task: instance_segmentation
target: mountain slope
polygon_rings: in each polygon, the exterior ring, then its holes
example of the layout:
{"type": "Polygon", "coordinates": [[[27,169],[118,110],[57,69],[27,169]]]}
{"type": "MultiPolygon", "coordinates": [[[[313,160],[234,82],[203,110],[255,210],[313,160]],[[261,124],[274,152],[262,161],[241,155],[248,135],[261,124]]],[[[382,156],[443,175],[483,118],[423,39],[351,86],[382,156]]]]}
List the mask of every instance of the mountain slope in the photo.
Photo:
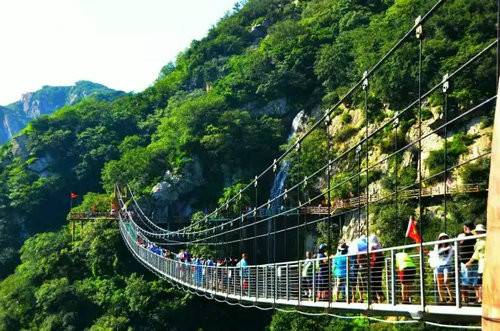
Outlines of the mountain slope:
{"type": "MultiPolygon", "coordinates": [[[[157,219],[187,222],[218,206],[223,206],[228,197],[235,194],[279,155],[293,117],[303,109],[312,120],[329,107],[414,24],[414,18],[432,5],[428,0],[317,0],[301,1],[279,0],[248,0],[243,7],[224,17],[202,40],[196,41],[171,64],[165,66],[156,82],[143,92],[124,96],[111,101],[87,99],[32,121],[23,133],[0,148],[0,277],[11,274],[19,257],[16,252],[26,238],[32,236],[22,250],[28,252],[40,239],[62,259],[60,264],[24,264],[0,286],[0,324],[35,329],[53,322],[73,324],[80,312],[62,305],[44,305],[52,288],[66,289],[51,296],[54,302],[66,302],[65,295],[79,288],[79,281],[86,282],[84,300],[98,300],[96,314],[74,328],[83,329],[106,322],[109,328],[124,329],[135,324],[122,318],[128,310],[115,311],[109,307],[123,307],[107,289],[106,284],[113,276],[99,273],[101,265],[117,266],[124,260],[113,256],[120,244],[116,227],[109,223],[109,233],[95,224],[84,225],[81,231],[90,233],[96,229],[116,238],[85,236],[92,243],[79,251],[66,237],[61,248],[57,246],[59,241],[38,233],[59,230],[69,209],[69,191],[85,196],[79,209],[108,211],[114,183],[129,184],[147,213],[157,219]],[[96,264],[76,274],[66,271],[70,259],[77,262],[81,259],[96,264]],[[40,267],[45,273],[34,280],[25,276],[40,267]],[[17,309],[17,302],[23,302],[18,314],[2,313],[17,309]],[[34,292],[38,293],[38,303],[31,302],[34,292]]],[[[495,38],[495,2],[480,0],[455,0],[446,2],[446,16],[427,22],[423,72],[423,91],[432,86],[495,38]]],[[[327,129],[333,139],[333,153],[340,154],[362,138],[365,120],[360,96],[355,95],[332,115],[331,127],[320,127],[301,144],[300,157],[291,157],[288,185],[296,183],[327,162],[327,129]]],[[[414,99],[417,85],[418,44],[409,42],[381,71],[379,78],[370,81],[369,110],[371,128],[381,123],[414,99]]],[[[480,64],[468,70],[466,76],[455,77],[449,97],[450,114],[464,109],[494,91],[495,61],[486,56],[480,64]]],[[[406,159],[389,164],[389,169],[371,171],[364,185],[390,186],[396,178],[399,185],[415,183],[415,157],[409,154],[406,159]]],[[[374,158],[392,152],[394,140],[400,146],[415,137],[416,112],[409,112],[401,120],[402,137],[384,130],[374,142],[374,158]]],[[[267,202],[273,175],[262,177],[256,190],[252,189],[228,209],[220,209],[224,217],[239,215],[240,210],[267,202]]],[[[385,207],[374,211],[380,233],[393,232],[392,238],[384,238],[384,245],[401,244],[405,232],[396,230],[405,222],[385,207]]],[[[457,215],[450,215],[449,229],[455,228],[464,219],[480,219],[484,205],[470,199],[453,201],[457,215]]],[[[350,160],[332,179],[332,187],[343,185],[333,192],[334,198],[356,195],[355,181],[346,181],[356,169],[350,160]]],[[[483,136],[491,125],[489,109],[485,109],[478,134],[467,138],[469,145],[458,145],[463,135],[452,138],[455,164],[483,136]]],[[[429,148],[441,146],[443,133],[438,133],[432,143],[424,143],[423,148],[435,161],[424,160],[425,173],[439,170],[442,153],[429,148]]],[[[424,103],[426,128],[439,124],[442,100],[438,97],[424,103]]],[[[322,170],[318,180],[311,178],[300,193],[305,198],[325,193],[326,175],[322,170]]],[[[155,291],[131,292],[121,286],[115,293],[146,302],[157,300],[155,282],[147,282],[155,291]]],[[[133,319],[139,321],[152,310],[132,301],[128,307],[134,310],[133,319]]],[[[440,230],[438,220],[429,213],[425,238],[440,230]]],[[[226,257],[242,250],[237,244],[222,248],[226,257]]],[[[406,205],[397,212],[411,215],[416,206],[406,205]]],[[[468,173],[485,175],[487,167],[481,166],[468,173]]],[[[147,316],[166,325],[168,318],[147,316]]],[[[237,242],[236,234],[223,239],[237,242]]],[[[455,131],[464,131],[464,126],[457,124],[455,131]]],[[[290,205],[297,196],[289,193],[290,205]]],[[[66,227],[58,235],[68,236],[66,227]]]]}
{"type": "Polygon", "coordinates": [[[103,85],[87,81],[79,81],[71,86],[43,86],[40,90],[23,94],[20,100],[4,107],[0,107],[0,144],[3,144],[28,124],[32,120],[42,115],[47,115],[64,106],[74,104],[86,97],[95,97],[102,100],[109,100],[123,94],[123,92],[112,90],[103,85]]]}

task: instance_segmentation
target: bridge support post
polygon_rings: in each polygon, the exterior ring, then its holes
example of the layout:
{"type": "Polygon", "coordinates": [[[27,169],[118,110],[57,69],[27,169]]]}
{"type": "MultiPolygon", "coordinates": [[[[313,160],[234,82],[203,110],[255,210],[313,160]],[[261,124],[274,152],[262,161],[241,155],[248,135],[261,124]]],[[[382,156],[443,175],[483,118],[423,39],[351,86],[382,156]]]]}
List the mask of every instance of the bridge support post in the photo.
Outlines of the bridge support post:
{"type": "Polygon", "coordinates": [[[493,137],[491,154],[491,158],[487,214],[487,234],[485,256],[485,267],[483,281],[483,291],[482,322],[483,330],[496,330],[500,329],[500,282],[498,282],[498,275],[500,272],[500,259],[496,256],[496,251],[500,245],[500,101],[497,94],[496,107],[493,131],[493,137]]]}

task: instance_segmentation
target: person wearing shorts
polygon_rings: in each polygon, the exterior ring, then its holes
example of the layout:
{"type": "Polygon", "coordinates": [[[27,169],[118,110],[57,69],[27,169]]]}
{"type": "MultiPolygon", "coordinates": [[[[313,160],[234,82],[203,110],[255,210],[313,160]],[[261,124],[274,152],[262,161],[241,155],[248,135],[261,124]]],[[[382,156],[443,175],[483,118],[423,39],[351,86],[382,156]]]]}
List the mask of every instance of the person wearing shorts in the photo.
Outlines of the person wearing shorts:
{"type": "Polygon", "coordinates": [[[416,265],[412,259],[406,252],[400,252],[395,255],[396,264],[396,268],[398,272],[398,276],[401,287],[401,297],[402,303],[411,303],[410,288],[414,281],[416,277],[416,265]]]}
{"type": "MultiPolygon", "coordinates": [[[[482,238],[478,238],[474,247],[474,254],[470,259],[465,265],[469,268],[473,266],[477,266],[477,276],[474,280],[472,286],[474,287],[476,294],[477,303],[480,304],[482,303],[482,277],[484,269],[485,257],[485,253],[486,241],[484,237],[482,238]]],[[[477,224],[475,230],[476,234],[478,235],[486,233],[486,229],[483,224],[477,224]]]]}
{"type": "Polygon", "coordinates": [[[337,248],[337,254],[333,258],[332,268],[332,272],[335,278],[334,297],[336,301],[339,301],[341,296],[345,300],[347,296],[346,293],[346,289],[345,284],[346,286],[347,268],[347,257],[346,255],[348,251],[348,246],[344,243],[337,248]]]}
{"type": "MultiPolygon", "coordinates": [[[[438,291],[439,299],[439,303],[453,303],[453,296],[451,290],[450,283],[451,283],[450,279],[453,278],[453,264],[454,250],[449,242],[436,244],[435,249],[436,253],[437,251],[438,261],[435,272],[438,291]]],[[[446,233],[442,233],[438,235],[438,240],[446,240],[450,238],[446,233]]]]}
{"type": "Polygon", "coordinates": [[[473,222],[468,222],[463,225],[463,233],[459,234],[458,238],[460,238],[458,250],[459,255],[460,269],[460,283],[461,301],[465,304],[469,303],[471,295],[474,291],[474,283],[476,282],[477,274],[477,265],[472,265],[468,268],[466,264],[474,254],[474,247],[476,243],[476,239],[470,237],[474,237],[472,231],[474,227],[473,222]]]}

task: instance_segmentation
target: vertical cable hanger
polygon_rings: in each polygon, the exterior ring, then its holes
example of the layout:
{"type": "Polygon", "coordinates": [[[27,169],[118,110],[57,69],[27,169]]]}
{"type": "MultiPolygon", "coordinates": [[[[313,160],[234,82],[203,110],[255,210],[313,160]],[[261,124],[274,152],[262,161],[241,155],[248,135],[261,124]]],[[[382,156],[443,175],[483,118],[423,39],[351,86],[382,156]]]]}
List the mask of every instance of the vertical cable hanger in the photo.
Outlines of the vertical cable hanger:
{"type": "MultiPolygon", "coordinates": [[[[271,232],[272,222],[274,218],[269,218],[267,222],[266,229],[267,227],[267,263],[269,264],[271,261],[270,257],[271,255],[271,232]]],[[[278,160],[274,159],[273,163],[273,167],[272,169],[276,177],[277,165],[277,161],[278,160]]],[[[268,202],[267,209],[271,213],[273,213],[273,210],[271,208],[271,204],[269,203],[268,202]]]]}
{"type": "MultiPolygon", "coordinates": [[[[298,276],[299,290],[298,297],[300,298],[301,295],[300,290],[300,279],[301,275],[300,272],[300,261],[301,257],[300,242],[300,216],[301,212],[299,208],[297,210],[297,230],[296,234],[297,246],[297,270],[298,276]]],[[[298,144],[297,153],[297,165],[299,168],[299,174],[301,173],[300,170],[302,169],[301,158],[301,153],[300,144],[298,144]]],[[[301,203],[301,184],[297,188],[297,201],[299,207],[301,203]]],[[[307,181],[308,180],[304,180],[304,193],[306,189],[307,181]]],[[[307,222],[306,215],[304,214],[305,223],[307,222]]],[[[305,199],[305,192],[302,197],[305,199]]],[[[298,302],[300,303],[300,299],[298,302]]]]}
{"type": "Polygon", "coordinates": [[[450,86],[448,79],[448,74],[445,74],[443,79],[442,91],[444,96],[443,111],[444,123],[445,123],[444,130],[444,197],[443,195],[444,203],[444,232],[447,233],[447,202],[448,180],[448,136],[448,127],[447,123],[448,119],[448,90],[450,86]]]}
{"type": "MultiPolygon", "coordinates": [[[[297,209],[297,234],[296,232],[297,238],[296,237],[297,242],[297,262],[300,261],[301,256],[300,251],[300,209],[301,208],[297,209]]],[[[299,143],[299,148],[297,148],[297,162],[299,169],[299,173],[302,168],[301,163],[301,152],[300,145],[299,143]]],[[[300,184],[297,188],[297,198],[298,204],[300,207],[301,203],[301,189],[300,184]]],[[[307,182],[305,179],[304,183],[304,193],[307,183],[307,182]]],[[[303,194],[304,200],[305,198],[305,193],[303,194]]],[[[303,216],[306,217],[308,216],[303,216]]]]}
{"type": "MultiPolygon", "coordinates": [[[[395,189],[395,198],[396,218],[398,221],[399,217],[399,212],[398,193],[398,189],[399,181],[398,176],[399,168],[398,159],[398,155],[396,155],[395,158],[394,170],[395,176],[394,191],[395,189]]],[[[394,142],[394,151],[397,153],[398,149],[399,119],[398,115],[400,114],[396,112],[396,118],[393,124],[395,135],[394,142]]]]}
{"type": "Polygon", "coordinates": [[[370,278],[371,274],[370,255],[369,234],[370,236],[369,227],[369,206],[370,202],[369,187],[369,141],[369,125],[368,102],[368,88],[369,84],[368,79],[368,74],[365,70],[363,77],[364,77],[362,85],[362,88],[364,92],[364,102],[365,124],[365,144],[366,152],[365,150],[366,172],[366,189],[365,187],[366,205],[365,209],[366,213],[365,215],[366,221],[366,236],[367,246],[366,250],[367,272],[367,302],[369,307],[371,300],[371,291],[370,278]]]}
{"type": "MultiPolygon", "coordinates": [[[[423,218],[422,193],[422,64],[423,42],[424,36],[423,31],[423,27],[421,23],[422,19],[419,15],[415,21],[416,30],[415,28],[416,38],[419,42],[418,65],[418,142],[419,140],[418,147],[419,152],[418,155],[418,197],[419,219],[418,225],[420,234],[423,238],[422,226],[423,218]]],[[[420,276],[420,295],[422,310],[424,310],[425,306],[424,277],[424,261],[423,240],[420,241],[419,252],[420,276]]]]}
{"type": "Polygon", "coordinates": [[[331,162],[332,154],[332,145],[331,136],[329,133],[329,127],[331,122],[329,116],[326,116],[325,121],[325,128],[327,139],[327,160],[328,164],[327,169],[327,198],[328,216],[327,221],[328,226],[327,229],[328,233],[327,242],[328,240],[327,246],[330,251],[330,254],[328,254],[329,267],[328,268],[328,305],[330,309],[330,307],[332,296],[332,282],[331,263],[330,256],[333,251],[331,236],[332,230],[332,223],[331,216],[332,212],[331,197],[331,176],[332,166],[331,162]]]}
{"type": "Polygon", "coordinates": [[[361,204],[360,206],[361,198],[361,191],[360,187],[361,175],[361,145],[359,144],[356,148],[356,159],[358,163],[358,168],[357,173],[358,171],[357,186],[357,219],[358,223],[357,226],[357,235],[359,236],[361,233],[361,204]]]}
{"type": "Polygon", "coordinates": [[[273,287],[272,285],[273,293],[273,308],[277,307],[276,306],[277,285],[276,279],[277,281],[276,270],[276,218],[274,217],[272,218],[273,236],[273,269],[272,277],[273,277],[272,281],[273,287]]]}
{"type": "Polygon", "coordinates": [[[256,185],[255,187],[255,193],[254,216],[253,220],[254,219],[253,233],[254,237],[253,258],[254,264],[257,264],[257,208],[259,204],[258,197],[258,189],[256,185]]]}

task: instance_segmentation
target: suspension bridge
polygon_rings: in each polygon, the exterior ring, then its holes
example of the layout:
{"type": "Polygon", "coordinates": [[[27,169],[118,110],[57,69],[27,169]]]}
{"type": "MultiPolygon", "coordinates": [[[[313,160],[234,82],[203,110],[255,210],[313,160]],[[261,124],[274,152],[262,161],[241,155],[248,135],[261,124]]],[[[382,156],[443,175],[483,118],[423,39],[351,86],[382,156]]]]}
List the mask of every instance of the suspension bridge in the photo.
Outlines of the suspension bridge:
{"type": "MultiPolygon", "coordinates": [[[[379,315],[407,316],[413,318],[402,322],[424,319],[430,323],[433,317],[474,321],[482,317],[484,327],[492,329],[499,327],[500,309],[499,293],[494,284],[494,276],[500,269],[500,261],[494,258],[494,248],[498,242],[500,218],[500,110],[495,106],[498,90],[492,83],[490,94],[482,95],[464,109],[449,109],[448,99],[454,82],[474,72],[474,68],[488,60],[497,64],[497,73],[492,69],[492,82],[498,82],[498,37],[477,46],[477,51],[449,72],[425,81],[422,74],[422,62],[425,57],[425,25],[435,17],[447,13],[441,9],[449,1],[439,0],[414,21],[413,25],[378,62],[368,69],[343,97],[295,139],[288,149],[237,193],[212,212],[184,227],[174,230],[162,228],[148,218],[131,190],[121,183],[115,190],[120,209],[111,217],[117,217],[123,239],[131,253],[140,263],[157,275],[188,291],[219,301],[262,309],[283,309],[287,307],[304,314],[324,314],[343,317],[345,312],[379,315]],[[468,195],[483,192],[488,202],[488,234],[479,233],[466,239],[452,238],[384,248],[368,245],[342,255],[343,275],[335,276],[331,271],[338,267],[339,256],[328,255],[304,260],[304,231],[320,223],[327,224],[327,247],[333,247],[332,230],[341,218],[348,215],[365,224],[362,235],[368,240],[377,221],[370,212],[374,205],[397,207],[406,200],[412,200],[415,207],[418,233],[425,237],[424,219],[426,211],[431,206],[426,197],[441,199],[444,210],[443,223],[446,228],[451,199],[455,194],[468,195]],[[370,122],[368,96],[372,79],[381,79],[381,69],[388,61],[402,55],[398,51],[406,47],[416,51],[415,99],[381,123],[370,122]],[[294,183],[287,183],[288,187],[267,201],[257,195],[267,179],[275,175],[281,163],[292,155],[301,156],[303,143],[314,130],[324,130],[327,137],[326,162],[294,183]],[[482,116],[495,113],[492,146],[471,157],[454,162],[450,161],[448,138],[482,116]],[[266,262],[239,266],[201,263],[195,260],[180,260],[150,248],[162,246],[179,249],[193,245],[210,247],[229,256],[228,247],[239,246],[238,252],[246,251],[257,260],[257,255],[267,254],[266,262]],[[352,145],[341,151],[333,151],[334,134],[329,131],[334,112],[347,101],[356,98],[361,99],[364,118],[364,131],[352,145]],[[483,279],[484,297],[482,302],[470,302],[471,294],[462,295],[462,266],[470,256],[466,254],[475,248],[473,242],[486,242],[485,270],[483,279]],[[447,184],[460,168],[491,158],[489,183],[447,184]],[[431,174],[424,171],[423,145],[434,135],[443,136],[442,170],[431,174]],[[400,122],[412,116],[416,119],[410,141],[400,144],[396,138],[390,152],[377,155],[375,141],[388,132],[406,134],[400,122]],[[450,252],[446,283],[438,286],[436,268],[431,261],[435,247],[448,247],[450,252]],[[423,111],[431,97],[441,101],[442,117],[432,127],[424,125],[423,111]],[[370,176],[377,172],[393,176],[395,183],[382,193],[373,193],[374,180],[370,176]],[[241,199],[243,193],[253,196],[252,206],[238,215],[231,212],[241,199]],[[334,199],[333,192],[351,183],[351,199],[334,199]],[[281,261],[277,253],[279,244],[289,245],[288,240],[297,247],[281,261]],[[400,173],[404,167],[415,169],[417,179],[403,181],[400,173]],[[294,204],[269,212],[270,207],[289,197],[294,204]],[[409,274],[399,265],[402,255],[412,261],[409,274]],[[307,189],[309,183],[325,182],[324,189],[307,189]],[[402,167],[400,163],[405,156],[412,161],[402,167]],[[312,312],[307,308],[322,308],[321,313],[312,312]],[[341,172],[348,174],[340,179],[333,176],[341,172]],[[441,181],[441,186],[432,184],[441,181]],[[219,220],[216,225],[211,219],[219,220]]],[[[90,215],[75,215],[71,219],[82,219],[90,215]]],[[[397,214],[397,218],[407,219],[408,215],[397,214]]]]}

